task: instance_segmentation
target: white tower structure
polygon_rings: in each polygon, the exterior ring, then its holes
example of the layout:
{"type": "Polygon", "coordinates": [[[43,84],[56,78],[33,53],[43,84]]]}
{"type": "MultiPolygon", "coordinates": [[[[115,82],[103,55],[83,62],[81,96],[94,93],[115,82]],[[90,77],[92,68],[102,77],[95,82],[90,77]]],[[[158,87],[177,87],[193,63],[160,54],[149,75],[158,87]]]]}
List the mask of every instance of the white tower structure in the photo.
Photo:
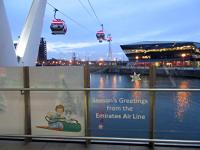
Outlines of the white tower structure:
{"type": "Polygon", "coordinates": [[[8,21],[4,4],[4,1],[2,0],[0,0],[0,19],[1,17],[0,26],[0,67],[9,67],[16,66],[18,65],[14,48],[14,46],[11,34],[10,27],[8,21]]]}
{"type": "Polygon", "coordinates": [[[33,0],[26,22],[20,37],[16,52],[17,56],[21,58],[20,59],[19,65],[24,66],[35,66],[37,60],[38,52],[40,42],[41,32],[42,34],[43,20],[44,16],[47,2],[47,0],[33,0]]]}

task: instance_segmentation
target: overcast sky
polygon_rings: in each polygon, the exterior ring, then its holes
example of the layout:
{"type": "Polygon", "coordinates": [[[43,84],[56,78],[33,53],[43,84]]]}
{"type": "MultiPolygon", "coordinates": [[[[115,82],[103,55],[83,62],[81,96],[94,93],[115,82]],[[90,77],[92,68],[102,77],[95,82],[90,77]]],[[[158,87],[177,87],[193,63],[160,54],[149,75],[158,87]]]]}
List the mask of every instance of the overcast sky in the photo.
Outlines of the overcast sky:
{"type": "MultiPolygon", "coordinates": [[[[90,0],[94,8],[96,13],[100,20],[104,25],[106,33],[111,33],[113,37],[112,47],[113,57],[120,59],[127,59],[120,48],[120,44],[125,44],[143,41],[193,41],[200,42],[200,0],[90,0]]],[[[52,19],[53,19],[53,8],[48,5],[47,4],[42,35],[47,40],[48,48],[48,58],[61,58],[70,59],[73,52],[76,52],[77,56],[83,59],[97,59],[102,58],[107,59],[108,51],[108,43],[106,42],[99,44],[95,37],[96,31],[100,28],[99,24],[92,13],[87,0],[80,0],[88,10],[90,14],[82,7],[78,0],[48,0],[48,2],[67,15],[74,19],[82,25],[86,27],[87,29],[82,28],[61,14],[58,13],[57,17],[65,20],[68,28],[68,32],[65,36],[59,35],[58,36],[52,35],[49,27],[52,19]]],[[[4,0],[10,24],[12,30],[13,40],[17,41],[22,29],[32,1],[30,0],[4,0]]]]}

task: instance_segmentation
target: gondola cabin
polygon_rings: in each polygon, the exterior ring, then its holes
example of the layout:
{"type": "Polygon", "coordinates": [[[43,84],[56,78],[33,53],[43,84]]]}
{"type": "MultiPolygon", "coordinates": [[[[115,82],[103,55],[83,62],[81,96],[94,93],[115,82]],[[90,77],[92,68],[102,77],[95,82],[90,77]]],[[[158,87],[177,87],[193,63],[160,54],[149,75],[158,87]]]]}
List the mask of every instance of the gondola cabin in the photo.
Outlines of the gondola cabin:
{"type": "Polygon", "coordinates": [[[54,19],[51,24],[50,28],[52,32],[53,35],[58,35],[58,34],[62,35],[66,34],[67,30],[67,26],[66,26],[64,21],[60,19],[54,19]]]}
{"type": "Polygon", "coordinates": [[[101,43],[103,42],[104,39],[105,41],[105,34],[103,30],[99,30],[101,31],[97,31],[96,36],[98,41],[101,43]]]}

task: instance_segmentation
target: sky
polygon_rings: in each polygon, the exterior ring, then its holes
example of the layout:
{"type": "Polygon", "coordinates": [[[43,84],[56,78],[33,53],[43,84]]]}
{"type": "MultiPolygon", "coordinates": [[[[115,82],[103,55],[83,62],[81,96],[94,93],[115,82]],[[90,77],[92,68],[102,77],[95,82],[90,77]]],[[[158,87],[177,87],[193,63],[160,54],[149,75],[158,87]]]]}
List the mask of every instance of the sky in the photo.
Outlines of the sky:
{"type": "MultiPolygon", "coordinates": [[[[112,45],[112,50],[113,58],[120,60],[127,60],[127,59],[119,45],[143,41],[191,41],[200,42],[200,16],[199,18],[200,10],[199,8],[200,4],[200,0],[90,0],[100,21],[104,26],[106,34],[111,33],[113,38],[112,45]]],[[[56,17],[65,20],[68,28],[68,31],[66,35],[52,35],[49,27],[53,17],[53,8],[47,5],[43,24],[42,38],[43,36],[47,42],[47,55],[49,59],[53,58],[70,60],[74,51],[79,59],[90,60],[108,59],[108,42],[99,43],[96,38],[96,31],[100,30],[100,25],[92,12],[91,8],[89,7],[88,0],[80,0],[87,9],[87,11],[83,8],[78,0],[48,0],[48,2],[65,14],[80,23],[80,24],[86,28],[81,27],[73,22],[68,18],[58,12],[56,17]]],[[[20,35],[22,30],[32,2],[32,0],[4,0],[8,18],[10,24],[13,40],[17,42],[20,35]]]]}

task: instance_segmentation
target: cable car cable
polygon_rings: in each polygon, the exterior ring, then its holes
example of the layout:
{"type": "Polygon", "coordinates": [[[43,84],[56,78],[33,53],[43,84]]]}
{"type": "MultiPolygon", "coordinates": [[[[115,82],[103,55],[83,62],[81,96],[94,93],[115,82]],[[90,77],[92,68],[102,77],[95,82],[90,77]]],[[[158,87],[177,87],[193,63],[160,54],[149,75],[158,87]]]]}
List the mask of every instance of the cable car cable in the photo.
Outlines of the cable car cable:
{"type": "Polygon", "coordinates": [[[58,10],[58,9],[55,8],[54,11],[54,19],[56,19],[56,14],[58,10]]]}
{"type": "Polygon", "coordinates": [[[97,20],[100,25],[102,25],[102,24],[94,9],[90,1],[91,0],[88,0],[88,2],[97,20]]]}
{"type": "Polygon", "coordinates": [[[92,32],[93,33],[92,31],[80,23],[74,19],[70,17],[63,12],[54,7],[53,5],[48,2],[46,3],[53,8],[53,9],[58,11],[59,13],[60,11],[60,15],[61,14],[70,20],[74,23],[78,25],[80,27],[88,31],[88,32],[92,32]]]}
{"type": "Polygon", "coordinates": [[[89,15],[89,16],[93,17],[93,16],[87,8],[83,3],[81,0],[78,0],[78,1],[83,8],[89,15]]]}

